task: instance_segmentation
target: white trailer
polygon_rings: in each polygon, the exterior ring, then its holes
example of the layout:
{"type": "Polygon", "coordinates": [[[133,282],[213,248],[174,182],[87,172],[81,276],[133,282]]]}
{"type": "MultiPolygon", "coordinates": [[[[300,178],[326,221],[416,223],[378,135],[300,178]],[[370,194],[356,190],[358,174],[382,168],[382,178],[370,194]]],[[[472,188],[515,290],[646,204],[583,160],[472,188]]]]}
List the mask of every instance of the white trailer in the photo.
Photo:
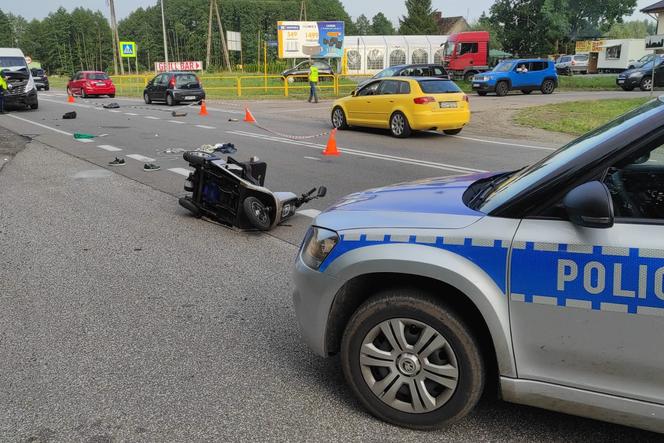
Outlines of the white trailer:
{"type": "Polygon", "coordinates": [[[599,52],[597,68],[599,72],[621,72],[627,69],[629,64],[652,52],[645,49],[645,39],[614,39],[612,40],[604,40],[599,52]]]}

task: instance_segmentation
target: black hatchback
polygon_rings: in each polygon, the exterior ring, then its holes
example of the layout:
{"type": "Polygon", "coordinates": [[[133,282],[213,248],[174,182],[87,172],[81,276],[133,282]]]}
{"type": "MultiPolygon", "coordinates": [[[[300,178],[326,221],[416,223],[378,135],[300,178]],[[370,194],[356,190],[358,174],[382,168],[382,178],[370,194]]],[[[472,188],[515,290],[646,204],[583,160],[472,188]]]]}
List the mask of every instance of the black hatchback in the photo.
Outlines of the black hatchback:
{"type": "Polygon", "coordinates": [[[167,72],[158,75],[148,82],[143,94],[145,103],[149,104],[155,101],[165,102],[170,106],[178,104],[182,102],[199,102],[205,99],[205,93],[197,76],[190,72],[167,72]]]}

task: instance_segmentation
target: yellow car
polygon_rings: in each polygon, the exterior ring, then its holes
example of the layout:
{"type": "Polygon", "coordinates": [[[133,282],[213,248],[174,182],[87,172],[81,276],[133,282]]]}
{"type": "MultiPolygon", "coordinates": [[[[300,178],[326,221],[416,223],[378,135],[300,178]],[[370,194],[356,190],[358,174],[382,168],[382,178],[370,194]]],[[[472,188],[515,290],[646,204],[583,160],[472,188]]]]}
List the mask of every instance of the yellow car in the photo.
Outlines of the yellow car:
{"type": "Polygon", "coordinates": [[[409,136],[413,130],[438,130],[450,135],[458,134],[470,120],[470,110],[468,96],[451,80],[427,77],[388,77],[375,80],[354,91],[350,96],[336,100],[333,105],[331,117],[333,126],[338,129],[345,129],[351,126],[358,126],[390,129],[393,136],[403,138],[409,136]]]}

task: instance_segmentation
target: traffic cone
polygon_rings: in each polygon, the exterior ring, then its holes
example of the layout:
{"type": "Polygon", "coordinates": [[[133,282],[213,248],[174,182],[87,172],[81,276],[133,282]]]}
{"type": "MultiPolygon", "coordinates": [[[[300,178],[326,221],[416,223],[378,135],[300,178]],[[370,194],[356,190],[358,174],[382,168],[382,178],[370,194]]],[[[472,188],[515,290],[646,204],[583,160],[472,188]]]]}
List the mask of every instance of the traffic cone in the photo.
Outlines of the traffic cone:
{"type": "Polygon", "coordinates": [[[74,96],[69,94],[68,95],[68,103],[74,103],[75,101],[74,96]]]}
{"type": "Polygon", "coordinates": [[[208,113],[206,105],[204,100],[202,100],[199,114],[201,116],[208,116],[208,113]]]}
{"type": "Polygon", "coordinates": [[[337,148],[336,140],[335,138],[337,129],[335,128],[330,132],[330,136],[327,143],[325,150],[321,153],[325,156],[339,156],[340,154],[339,150],[337,148]]]}
{"type": "Polygon", "coordinates": [[[244,121],[247,122],[251,123],[255,123],[257,122],[256,120],[247,106],[245,109],[245,116],[244,121]]]}

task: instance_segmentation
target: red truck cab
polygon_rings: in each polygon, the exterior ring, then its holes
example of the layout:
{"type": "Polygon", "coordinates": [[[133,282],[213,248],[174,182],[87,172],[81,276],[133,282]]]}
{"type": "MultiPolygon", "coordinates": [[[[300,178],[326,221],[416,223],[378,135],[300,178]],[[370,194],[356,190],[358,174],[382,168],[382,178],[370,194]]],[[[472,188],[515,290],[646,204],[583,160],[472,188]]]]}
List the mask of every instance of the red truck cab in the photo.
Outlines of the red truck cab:
{"type": "Polygon", "coordinates": [[[445,67],[453,78],[462,78],[469,82],[475,74],[489,70],[489,33],[485,31],[474,31],[470,32],[463,32],[450,35],[445,45],[444,58],[443,57],[445,67]]]}

